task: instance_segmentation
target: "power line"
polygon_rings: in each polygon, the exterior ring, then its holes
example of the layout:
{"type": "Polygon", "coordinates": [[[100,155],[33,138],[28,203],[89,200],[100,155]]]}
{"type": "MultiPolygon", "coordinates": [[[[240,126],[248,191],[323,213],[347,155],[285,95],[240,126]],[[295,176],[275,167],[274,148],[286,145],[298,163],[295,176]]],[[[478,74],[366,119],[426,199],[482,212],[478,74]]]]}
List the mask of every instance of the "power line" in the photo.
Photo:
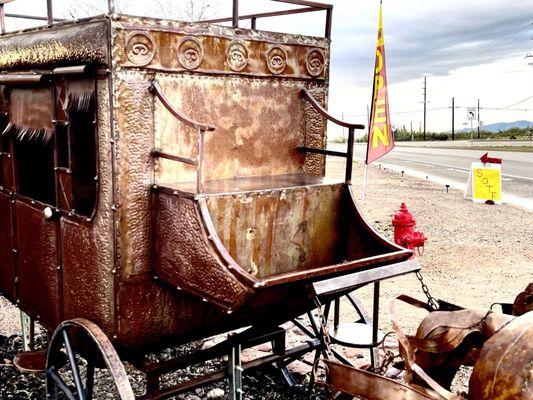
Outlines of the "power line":
{"type": "Polygon", "coordinates": [[[487,64],[492,62],[508,54],[513,51],[517,50],[532,39],[533,38],[528,38],[512,46],[506,50],[505,50],[501,53],[492,56],[488,58],[481,62],[481,64],[487,64]]]}
{"type": "Polygon", "coordinates": [[[528,21],[525,25],[510,33],[500,38],[491,40],[488,44],[485,45],[481,51],[471,57],[471,59],[475,59],[488,52],[493,49],[494,49],[494,45],[501,43],[510,38],[515,36],[519,33],[533,25],[533,22],[531,22],[529,17],[523,21],[528,21]]]}
{"type": "Polygon", "coordinates": [[[518,102],[505,107],[502,108],[509,108],[515,106],[524,102],[532,98],[533,98],[533,94],[532,96],[530,96],[518,102]]]}

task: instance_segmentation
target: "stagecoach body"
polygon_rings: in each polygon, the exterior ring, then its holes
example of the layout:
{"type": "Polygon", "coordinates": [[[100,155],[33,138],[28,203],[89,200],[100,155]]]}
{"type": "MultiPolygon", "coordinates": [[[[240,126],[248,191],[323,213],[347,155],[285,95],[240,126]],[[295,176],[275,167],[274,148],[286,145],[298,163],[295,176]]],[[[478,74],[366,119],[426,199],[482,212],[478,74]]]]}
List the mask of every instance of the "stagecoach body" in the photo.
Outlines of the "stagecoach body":
{"type": "Polygon", "coordinates": [[[66,319],[85,318],[100,326],[122,355],[129,355],[246,326],[282,323],[314,307],[305,288],[309,283],[407,260],[412,253],[384,240],[367,224],[356,206],[350,182],[325,179],[325,154],[310,149],[326,149],[326,120],[302,95],[303,89],[324,107],[327,103],[330,50],[330,39],[267,32],[201,23],[189,23],[124,16],[106,16],[3,35],[0,39],[1,124],[0,259],[0,292],[51,331],[66,319]],[[172,106],[191,119],[184,122],[172,114],[172,106]]]}

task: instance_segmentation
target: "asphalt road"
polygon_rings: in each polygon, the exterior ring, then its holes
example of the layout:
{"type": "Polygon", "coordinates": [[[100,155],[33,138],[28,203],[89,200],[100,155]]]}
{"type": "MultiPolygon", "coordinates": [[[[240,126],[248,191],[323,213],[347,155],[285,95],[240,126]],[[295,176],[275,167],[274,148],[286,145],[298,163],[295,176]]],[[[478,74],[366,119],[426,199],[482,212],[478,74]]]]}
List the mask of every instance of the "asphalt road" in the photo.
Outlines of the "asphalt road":
{"type": "MultiPolygon", "coordinates": [[[[403,171],[407,174],[434,181],[444,185],[448,184],[452,187],[465,190],[471,163],[478,160],[487,151],[479,150],[449,149],[421,147],[408,147],[398,146],[391,152],[374,163],[399,171],[403,171]]],[[[489,152],[489,156],[503,158],[502,171],[503,198],[505,202],[533,209],[533,147],[531,152],[489,152]]],[[[356,144],[354,151],[355,158],[363,161],[367,145],[362,144],[356,144]]],[[[345,145],[333,144],[329,146],[341,151],[345,150],[345,145]]]]}

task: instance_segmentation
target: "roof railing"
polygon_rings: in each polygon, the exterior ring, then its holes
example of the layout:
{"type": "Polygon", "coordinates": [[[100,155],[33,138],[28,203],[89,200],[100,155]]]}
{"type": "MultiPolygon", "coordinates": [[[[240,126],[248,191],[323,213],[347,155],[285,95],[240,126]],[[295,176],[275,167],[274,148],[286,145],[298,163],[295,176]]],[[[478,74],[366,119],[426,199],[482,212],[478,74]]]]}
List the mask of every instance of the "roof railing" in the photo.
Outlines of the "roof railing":
{"type": "MultiPolygon", "coordinates": [[[[305,0],[270,0],[272,1],[300,6],[300,7],[286,10],[240,15],[239,10],[239,0],[233,0],[233,13],[231,17],[210,19],[199,21],[200,22],[214,23],[231,22],[234,28],[238,28],[241,20],[251,20],[251,29],[256,30],[257,19],[262,18],[290,15],[312,12],[326,11],[325,34],[326,39],[331,37],[333,5],[305,0]]],[[[0,0],[0,34],[6,33],[5,18],[11,18],[44,21],[49,25],[58,22],[63,22],[67,20],[60,18],[53,17],[53,0],[46,0],[47,12],[47,17],[39,16],[9,13],[5,13],[4,5],[15,0],[0,0]]],[[[108,0],[108,13],[113,15],[116,11],[116,0],[108,0]]]]}

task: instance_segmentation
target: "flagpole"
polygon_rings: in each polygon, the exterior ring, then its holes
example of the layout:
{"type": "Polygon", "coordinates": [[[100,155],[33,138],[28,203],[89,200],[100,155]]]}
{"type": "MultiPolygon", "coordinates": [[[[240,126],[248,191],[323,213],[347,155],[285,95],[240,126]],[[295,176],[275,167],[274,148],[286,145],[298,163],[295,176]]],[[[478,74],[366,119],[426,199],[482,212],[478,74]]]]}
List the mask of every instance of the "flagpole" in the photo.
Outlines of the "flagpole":
{"type": "MultiPolygon", "coordinates": [[[[368,178],[368,158],[370,142],[370,137],[371,125],[370,127],[371,120],[371,116],[373,112],[374,106],[374,100],[376,80],[375,73],[375,69],[373,69],[373,75],[372,73],[373,81],[371,97],[370,112],[367,104],[367,118],[368,122],[367,139],[367,145],[365,159],[365,168],[363,182],[363,187],[360,199],[364,201],[366,194],[366,190],[368,178]]],[[[380,12],[381,14],[382,0],[380,0],[380,12]]]]}

